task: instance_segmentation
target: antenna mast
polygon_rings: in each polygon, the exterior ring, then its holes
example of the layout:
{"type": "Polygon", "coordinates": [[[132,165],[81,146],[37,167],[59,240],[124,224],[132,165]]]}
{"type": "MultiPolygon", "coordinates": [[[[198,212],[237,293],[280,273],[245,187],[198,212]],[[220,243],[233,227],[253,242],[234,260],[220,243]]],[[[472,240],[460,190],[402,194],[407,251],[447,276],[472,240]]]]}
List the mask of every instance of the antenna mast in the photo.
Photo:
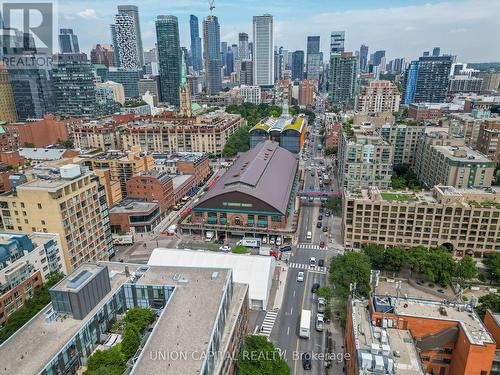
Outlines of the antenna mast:
{"type": "Polygon", "coordinates": [[[209,5],[210,15],[214,14],[213,13],[214,8],[215,10],[215,0],[209,0],[209,5]]]}

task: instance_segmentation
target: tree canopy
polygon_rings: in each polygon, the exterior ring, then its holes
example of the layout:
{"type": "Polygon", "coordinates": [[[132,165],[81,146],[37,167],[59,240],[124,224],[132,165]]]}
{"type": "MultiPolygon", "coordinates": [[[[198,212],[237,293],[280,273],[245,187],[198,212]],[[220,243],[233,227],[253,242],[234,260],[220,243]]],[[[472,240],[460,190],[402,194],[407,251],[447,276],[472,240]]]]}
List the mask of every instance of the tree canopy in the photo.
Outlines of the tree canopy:
{"type": "Polygon", "coordinates": [[[290,370],[285,360],[281,357],[280,353],[271,342],[267,340],[264,336],[250,335],[245,338],[244,343],[243,351],[239,354],[237,362],[238,370],[238,375],[290,375],[290,370]]]}
{"type": "Polygon", "coordinates": [[[494,313],[500,313],[500,294],[498,293],[491,293],[486,295],[479,298],[478,301],[479,303],[477,307],[476,306],[476,311],[481,318],[483,319],[487,309],[489,309],[494,313]]]}
{"type": "Polygon", "coordinates": [[[493,252],[484,257],[483,262],[486,268],[489,277],[491,281],[495,282],[499,282],[500,280],[500,253],[498,252],[493,252]]]}
{"type": "Polygon", "coordinates": [[[223,150],[223,156],[228,157],[235,156],[239,152],[244,152],[248,151],[250,147],[249,139],[249,132],[252,126],[244,126],[235,131],[229,138],[226,143],[223,150]]]}
{"type": "Polygon", "coordinates": [[[349,294],[349,288],[351,283],[356,283],[357,285],[356,290],[358,295],[368,296],[370,291],[370,274],[371,268],[370,259],[365,253],[351,252],[347,252],[343,255],[337,256],[332,259],[330,270],[330,282],[335,286],[334,293],[339,296],[346,298],[349,294]]]}

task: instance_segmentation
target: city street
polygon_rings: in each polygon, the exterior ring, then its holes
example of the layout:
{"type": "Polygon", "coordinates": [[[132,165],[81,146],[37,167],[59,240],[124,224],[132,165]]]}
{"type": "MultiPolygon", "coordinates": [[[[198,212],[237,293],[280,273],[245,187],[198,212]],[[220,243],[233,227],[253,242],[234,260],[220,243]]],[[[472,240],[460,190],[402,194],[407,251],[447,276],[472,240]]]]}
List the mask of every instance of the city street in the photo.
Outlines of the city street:
{"type": "MultiPolygon", "coordinates": [[[[325,232],[316,226],[320,208],[320,200],[316,199],[312,202],[307,199],[302,199],[302,205],[297,234],[297,240],[293,247],[292,253],[288,262],[289,268],[284,298],[274,329],[271,335],[271,341],[281,349],[291,369],[292,374],[310,373],[315,374],[342,374],[342,366],[336,363],[327,371],[322,360],[313,357],[311,371],[303,370],[300,354],[307,352],[317,354],[324,353],[326,328],[323,332],[317,332],[314,327],[317,311],[317,298],[311,291],[313,284],[317,283],[321,286],[327,286],[327,267],[313,270],[309,268],[310,257],[315,257],[317,261],[322,258],[326,267],[330,260],[338,252],[332,248],[338,248],[338,241],[340,237],[340,220],[332,215],[328,217],[323,217],[322,226],[327,226],[329,231],[325,232]],[[309,339],[299,339],[299,330],[301,311],[304,309],[312,311],[311,332],[309,339]],[[300,271],[305,272],[304,282],[297,281],[297,276],[300,271]],[[330,249],[320,249],[319,244],[322,240],[330,249]],[[313,234],[311,240],[306,238],[309,231],[313,234]]],[[[318,150],[319,135],[313,135],[309,148],[312,157],[300,163],[304,173],[304,190],[320,191],[319,175],[314,166],[320,167],[319,160],[325,161],[322,151],[318,150]],[[307,169],[311,166],[311,171],[307,169]]],[[[341,330],[331,324],[326,326],[334,332],[332,338],[337,351],[341,351],[343,340],[341,330]]],[[[328,190],[337,186],[336,181],[332,181],[330,185],[325,185],[324,189],[328,190]]],[[[310,132],[317,132],[311,128],[310,132]]]]}

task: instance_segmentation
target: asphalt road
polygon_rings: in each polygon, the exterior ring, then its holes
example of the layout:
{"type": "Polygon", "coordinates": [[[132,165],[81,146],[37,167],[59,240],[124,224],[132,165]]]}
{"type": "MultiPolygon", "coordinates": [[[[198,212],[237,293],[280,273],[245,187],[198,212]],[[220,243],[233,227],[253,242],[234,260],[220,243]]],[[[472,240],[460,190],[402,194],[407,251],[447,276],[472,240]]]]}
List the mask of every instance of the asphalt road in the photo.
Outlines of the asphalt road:
{"type": "MultiPolygon", "coordinates": [[[[334,228],[334,218],[323,216],[323,226],[329,226],[329,231],[325,233],[321,229],[316,227],[321,202],[317,198],[313,202],[303,200],[298,229],[298,246],[294,246],[289,262],[289,267],[283,303],[271,336],[271,341],[282,350],[293,375],[302,374],[327,374],[321,359],[312,359],[312,370],[304,370],[302,366],[301,354],[305,352],[316,353],[323,353],[325,345],[325,332],[316,332],[315,327],[315,322],[317,311],[317,298],[311,291],[312,285],[317,282],[323,287],[327,282],[327,273],[299,267],[308,267],[310,256],[319,259],[325,259],[325,266],[336,253],[332,250],[319,249],[320,241],[328,242],[328,235],[334,228]],[[311,333],[309,339],[301,339],[298,334],[301,314],[302,309],[312,310],[311,333]],[[305,272],[304,282],[297,282],[297,276],[300,271],[305,272]],[[312,231],[312,239],[307,241],[306,236],[308,231],[312,231]],[[303,248],[302,244],[317,245],[312,248],[303,248]]],[[[322,153],[316,149],[320,136],[314,136],[311,148],[311,158],[301,163],[304,170],[304,190],[310,190],[312,186],[316,191],[320,189],[318,174],[315,170],[313,177],[307,169],[313,163],[319,167],[319,160],[324,160],[322,153]]],[[[342,370],[335,366],[329,370],[328,374],[343,374],[342,370]]],[[[342,342],[341,334],[337,333],[339,337],[333,338],[338,342],[342,342]]],[[[324,189],[329,189],[336,184],[332,184],[324,189]]]]}

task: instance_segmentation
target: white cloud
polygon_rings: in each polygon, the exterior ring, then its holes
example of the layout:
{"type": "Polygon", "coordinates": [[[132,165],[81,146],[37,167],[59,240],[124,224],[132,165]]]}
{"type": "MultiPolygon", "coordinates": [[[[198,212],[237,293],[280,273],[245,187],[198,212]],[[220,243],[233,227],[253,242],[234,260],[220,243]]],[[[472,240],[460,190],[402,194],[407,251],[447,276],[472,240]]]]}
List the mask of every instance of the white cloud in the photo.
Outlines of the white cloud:
{"type": "Polygon", "coordinates": [[[95,19],[97,18],[96,11],[93,9],[88,9],[90,8],[86,9],[77,13],[81,18],[86,19],[95,19]]]}

